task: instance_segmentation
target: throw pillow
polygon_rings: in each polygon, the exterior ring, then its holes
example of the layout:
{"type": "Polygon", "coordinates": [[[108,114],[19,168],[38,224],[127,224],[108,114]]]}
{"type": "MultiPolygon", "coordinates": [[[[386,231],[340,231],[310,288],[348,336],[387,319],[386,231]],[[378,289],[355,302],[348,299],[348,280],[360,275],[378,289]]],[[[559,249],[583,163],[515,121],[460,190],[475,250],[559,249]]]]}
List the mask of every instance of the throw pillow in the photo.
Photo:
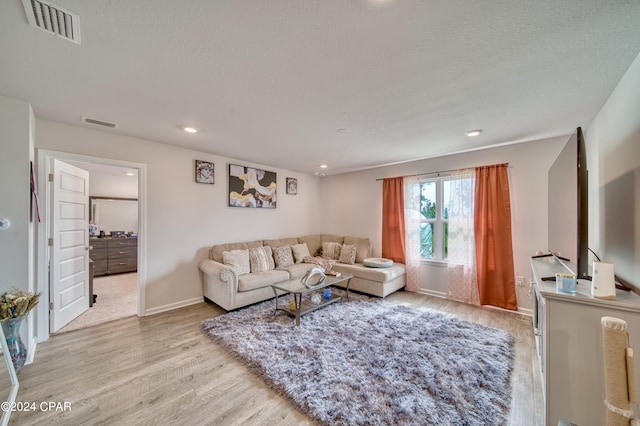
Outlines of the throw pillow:
{"type": "Polygon", "coordinates": [[[340,252],[342,244],[334,242],[322,242],[322,258],[334,260],[338,260],[340,256],[340,252]]]}
{"type": "Polygon", "coordinates": [[[356,258],[356,262],[361,263],[364,259],[372,257],[371,246],[369,238],[364,238],[344,236],[344,244],[351,245],[357,245],[356,258]]]}
{"type": "Polygon", "coordinates": [[[295,261],[296,264],[302,263],[304,258],[310,256],[310,253],[308,247],[306,243],[299,243],[301,244],[296,244],[292,246],[291,247],[295,261]]]}
{"type": "Polygon", "coordinates": [[[271,270],[275,268],[271,247],[267,246],[263,246],[261,247],[249,249],[249,253],[250,269],[251,273],[263,272],[271,270]]]}
{"type": "Polygon", "coordinates": [[[354,264],[356,259],[357,245],[350,245],[344,244],[341,249],[339,258],[339,262],[346,264],[354,264]]]}
{"type": "Polygon", "coordinates": [[[316,253],[317,251],[321,250],[321,234],[313,234],[305,236],[298,238],[298,243],[304,244],[306,243],[308,249],[310,254],[316,253]]]}
{"type": "Polygon", "coordinates": [[[237,250],[225,251],[222,253],[223,263],[236,271],[237,275],[241,275],[250,273],[249,250],[245,249],[243,250],[239,249],[237,250]]]}
{"type": "Polygon", "coordinates": [[[394,262],[392,260],[384,258],[368,258],[363,261],[364,266],[375,268],[387,268],[393,265],[394,262]]]}
{"type": "Polygon", "coordinates": [[[293,254],[290,246],[286,245],[285,246],[277,247],[272,248],[275,265],[278,268],[283,267],[290,266],[294,264],[293,254]]]}

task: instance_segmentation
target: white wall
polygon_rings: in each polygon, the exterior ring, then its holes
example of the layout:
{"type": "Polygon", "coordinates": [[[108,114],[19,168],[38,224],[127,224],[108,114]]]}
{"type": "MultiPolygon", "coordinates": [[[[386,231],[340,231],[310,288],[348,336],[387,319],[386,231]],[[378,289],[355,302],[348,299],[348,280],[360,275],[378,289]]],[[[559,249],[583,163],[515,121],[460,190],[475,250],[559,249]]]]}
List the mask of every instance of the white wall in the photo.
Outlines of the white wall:
{"type": "Polygon", "coordinates": [[[614,263],[615,274],[640,290],[640,54],[634,61],[585,133],[589,174],[589,216],[590,246],[602,260],[614,263]]]}
{"type": "MultiPolygon", "coordinates": [[[[33,246],[34,224],[30,220],[30,163],[33,159],[33,113],[29,103],[0,95],[0,216],[11,221],[10,229],[0,231],[0,292],[8,291],[14,288],[24,291],[34,291],[34,253],[33,246]]],[[[21,330],[26,339],[27,345],[32,346],[33,327],[34,321],[29,321],[28,325],[21,330]]]]}
{"type": "MultiPolygon", "coordinates": [[[[508,162],[511,194],[512,221],[515,273],[526,278],[527,288],[517,290],[518,304],[522,310],[531,310],[529,257],[539,250],[547,251],[547,176],[549,168],[568,139],[568,135],[564,137],[494,148],[418,161],[354,173],[324,178],[322,188],[325,219],[323,229],[327,232],[360,236],[367,236],[373,240],[374,256],[381,256],[382,182],[375,179],[390,177],[456,169],[508,162]]],[[[424,261],[421,270],[421,287],[427,291],[441,293],[446,291],[446,270],[434,262],[424,261]]]]}
{"type": "Polygon", "coordinates": [[[280,169],[195,151],[141,139],[118,135],[113,133],[38,119],[37,128],[36,148],[146,164],[147,200],[146,244],[147,260],[146,280],[143,284],[146,304],[145,312],[155,312],[202,299],[202,294],[197,262],[208,256],[208,249],[212,244],[303,235],[321,231],[320,212],[317,205],[320,184],[316,178],[280,169]],[[279,187],[277,209],[248,209],[227,207],[227,178],[229,162],[262,168],[276,172],[279,187]],[[194,162],[197,158],[215,163],[215,185],[194,183],[194,162]],[[298,178],[298,195],[287,195],[284,190],[286,177],[298,178]]]}
{"type": "MultiPolygon", "coordinates": [[[[138,180],[137,176],[130,176],[98,173],[94,172],[90,172],[89,191],[89,196],[128,198],[138,198],[138,180]]],[[[123,172],[128,169],[122,168],[123,172]]],[[[82,164],[77,166],[82,168],[82,164]]]]}
{"type": "Polygon", "coordinates": [[[8,230],[0,231],[0,291],[10,290],[14,287],[24,290],[28,290],[28,261],[29,253],[28,249],[30,224],[29,215],[30,184],[29,163],[31,156],[29,149],[29,125],[30,107],[28,103],[0,95],[0,133],[3,147],[0,151],[0,216],[10,220],[11,226],[8,230]]]}

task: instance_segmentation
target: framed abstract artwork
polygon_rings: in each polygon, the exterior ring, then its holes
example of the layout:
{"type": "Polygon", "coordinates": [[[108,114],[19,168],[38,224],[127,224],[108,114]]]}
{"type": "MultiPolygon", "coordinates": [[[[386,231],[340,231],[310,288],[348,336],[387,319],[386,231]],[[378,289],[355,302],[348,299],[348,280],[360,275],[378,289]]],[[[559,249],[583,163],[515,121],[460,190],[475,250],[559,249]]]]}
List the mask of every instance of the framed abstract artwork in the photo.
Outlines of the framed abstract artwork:
{"type": "Polygon", "coordinates": [[[237,165],[229,164],[229,183],[228,198],[229,206],[236,207],[267,208],[276,208],[277,194],[277,182],[276,173],[259,169],[237,165]]]}
{"type": "Polygon", "coordinates": [[[286,193],[292,195],[296,195],[297,193],[297,179],[288,177],[286,179],[286,193]]]}
{"type": "Polygon", "coordinates": [[[214,174],[214,163],[199,160],[195,160],[195,182],[200,183],[210,184],[214,184],[215,179],[214,174]]]}

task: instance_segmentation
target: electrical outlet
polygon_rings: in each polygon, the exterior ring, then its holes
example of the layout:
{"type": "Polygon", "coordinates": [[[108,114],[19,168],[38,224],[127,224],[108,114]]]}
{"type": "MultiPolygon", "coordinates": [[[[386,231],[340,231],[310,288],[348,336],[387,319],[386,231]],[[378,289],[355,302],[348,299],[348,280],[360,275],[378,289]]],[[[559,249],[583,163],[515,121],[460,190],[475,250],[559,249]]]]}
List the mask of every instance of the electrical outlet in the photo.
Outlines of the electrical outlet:
{"type": "Polygon", "coordinates": [[[526,284],[525,282],[525,278],[522,276],[517,276],[516,279],[516,285],[519,287],[524,288],[526,284]]]}

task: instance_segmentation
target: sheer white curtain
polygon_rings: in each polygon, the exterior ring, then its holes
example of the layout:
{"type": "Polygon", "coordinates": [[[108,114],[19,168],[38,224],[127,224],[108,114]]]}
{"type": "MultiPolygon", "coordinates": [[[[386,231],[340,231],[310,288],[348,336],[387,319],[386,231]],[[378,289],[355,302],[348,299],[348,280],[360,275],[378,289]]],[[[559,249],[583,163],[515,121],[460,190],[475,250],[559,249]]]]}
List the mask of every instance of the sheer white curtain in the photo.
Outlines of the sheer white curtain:
{"type": "Polygon", "coordinates": [[[406,268],[406,290],[416,292],[421,291],[420,280],[420,251],[421,231],[420,227],[421,223],[420,216],[420,179],[415,176],[409,176],[403,178],[404,188],[405,236],[405,254],[406,258],[405,262],[406,268]]]}
{"type": "Polygon", "coordinates": [[[447,298],[472,304],[479,305],[479,301],[476,268],[476,251],[474,233],[474,205],[475,169],[465,169],[452,172],[450,183],[450,203],[448,207],[448,281],[447,298]]]}

